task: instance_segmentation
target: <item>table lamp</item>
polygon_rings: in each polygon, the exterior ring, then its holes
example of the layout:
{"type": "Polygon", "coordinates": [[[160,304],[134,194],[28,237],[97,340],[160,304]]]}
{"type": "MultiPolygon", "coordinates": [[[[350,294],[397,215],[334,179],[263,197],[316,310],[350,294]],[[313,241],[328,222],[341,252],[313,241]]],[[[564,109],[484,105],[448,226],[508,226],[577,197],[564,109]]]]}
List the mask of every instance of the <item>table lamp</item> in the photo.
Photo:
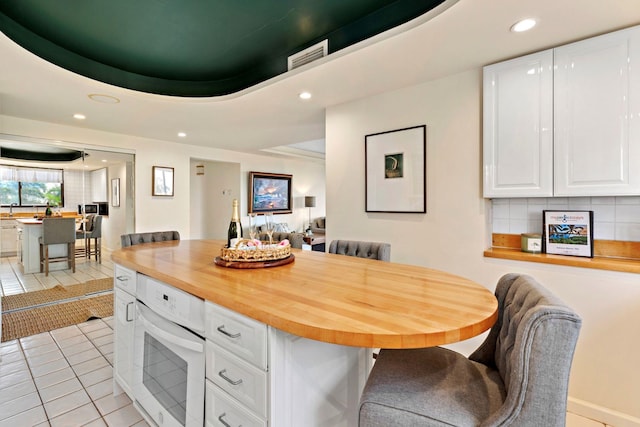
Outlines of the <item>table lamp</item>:
{"type": "Polygon", "coordinates": [[[311,229],[311,208],[316,206],[316,197],[314,196],[305,196],[305,207],[309,208],[309,224],[307,229],[306,230],[306,234],[310,237],[313,233],[311,229]]]}

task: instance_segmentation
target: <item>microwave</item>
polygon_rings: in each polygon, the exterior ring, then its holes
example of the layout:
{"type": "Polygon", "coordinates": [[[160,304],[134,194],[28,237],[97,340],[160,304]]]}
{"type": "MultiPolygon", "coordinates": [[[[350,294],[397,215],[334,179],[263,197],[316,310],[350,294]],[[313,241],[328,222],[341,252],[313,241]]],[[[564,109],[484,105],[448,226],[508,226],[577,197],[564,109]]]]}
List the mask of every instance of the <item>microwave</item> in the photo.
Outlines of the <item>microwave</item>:
{"type": "Polygon", "coordinates": [[[98,204],[83,204],[85,205],[80,204],[79,206],[78,204],[78,214],[82,215],[83,214],[98,214],[98,204]]]}

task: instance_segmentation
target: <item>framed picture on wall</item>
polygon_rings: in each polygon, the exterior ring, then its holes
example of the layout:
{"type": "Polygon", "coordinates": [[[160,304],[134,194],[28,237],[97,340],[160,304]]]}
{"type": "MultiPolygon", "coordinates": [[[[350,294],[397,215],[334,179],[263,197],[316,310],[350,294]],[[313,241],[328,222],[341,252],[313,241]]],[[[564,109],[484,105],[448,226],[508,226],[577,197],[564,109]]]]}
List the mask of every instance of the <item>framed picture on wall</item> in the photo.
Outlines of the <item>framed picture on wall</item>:
{"type": "Polygon", "coordinates": [[[152,166],[152,196],[174,196],[174,168],[170,167],[152,166]]]}
{"type": "Polygon", "coordinates": [[[249,177],[249,194],[248,213],[266,213],[270,212],[276,214],[288,214],[292,212],[292,175],[257,172],[250,172],[249,177]]]}
{"type": "Polygon", "coordinates": [[[373,134],[365,136],[365,212],[426,213],[426,125],[412,127],[373,134]]]}
{"type": "Polygon", "coordinates": [[[593,211],[543,210],[543,252],[550,254],[566,255],[588,257],[593,257],[594,253],[593,248],[593,211]]]}
{"type": "Polygon", "coordinates": [[[111,206],[115,207],[119,207],[120,205],[120,179],[118,178],[114,178],[116,179],[111,179],[111,206]]]}

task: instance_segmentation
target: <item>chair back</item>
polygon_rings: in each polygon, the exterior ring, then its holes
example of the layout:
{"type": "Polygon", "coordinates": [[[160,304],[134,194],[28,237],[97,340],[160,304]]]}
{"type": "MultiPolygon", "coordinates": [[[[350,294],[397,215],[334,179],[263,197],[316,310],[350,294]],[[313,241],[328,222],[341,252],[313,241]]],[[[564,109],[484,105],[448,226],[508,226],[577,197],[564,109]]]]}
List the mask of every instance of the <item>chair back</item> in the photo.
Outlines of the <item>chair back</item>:
{"type": "Polygon", "coordinates": [[[43,228],[43,235],[41,241],[44,245],[67,243],[74,243],[76,238],[76,225],[75,218],[45,218],[42,220],[43,228]]]}
{"type": "Polygon", "coordinates": [[[390,262],[390,243],[341,240],[335,240],[331,242],[328,253],[345,255],[371,259],[375,259],[390,262]]]}
{"type": "Polygon", "coordinates": [[[101,215],[95,215],[92,222],[92,226],[89,230],[86,237],[91,238],[101,238],[102,222],[103,216],[101,215]]]}
{"type": "Polygon", "coordinates": [[[143,243],[148,243],[164,241],[175,240],[180,240],[180,236],[178,231],[164,231],[160,232],[134,233],[121,235],[121,247],[123,248],[143,243]]]}
{"type": "Polygon", "coordinates": [[[565,420],[569,373],[581,325],[581,318],[561,301],[529,276],[516,274],[507,274],[500,279],[495,292],[499,307],[499,316],[483,344],[468,358],[497,369],[502,377],[507,393],[506,400],[501,408],[482,424],[483,426],[508,425],[555,425],[556,420],[565,420]]]}

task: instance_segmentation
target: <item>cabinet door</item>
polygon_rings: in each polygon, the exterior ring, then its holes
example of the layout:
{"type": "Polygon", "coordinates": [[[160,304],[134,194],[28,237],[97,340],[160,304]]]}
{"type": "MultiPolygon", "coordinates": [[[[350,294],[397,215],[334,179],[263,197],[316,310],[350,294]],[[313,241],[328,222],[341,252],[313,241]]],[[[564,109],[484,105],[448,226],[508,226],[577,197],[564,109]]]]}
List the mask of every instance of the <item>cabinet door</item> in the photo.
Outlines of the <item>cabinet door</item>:
{"type": "Polygon", "coordinates": [[[560,196],[586,195],[591,196],[640,194],[640,115],[640,26],[560,47],[555,50],[555,70],[554,79],[555,101],[554,109],[555,121],[554,149],[555,153],[555,195],[560,196]]]}
{"type": "Polygon", "coordinates": [[[553,188],[552,146],[553,142],[552,122],[553,118],[553,74],[552,66],[553,56],[552,49],[485,67],[483,77],[483,129],[484,197],[539,197],[552,196],[553,188]]]}
{"type": "Polygon", "coordinates": [[[114,314],[115,320],[114,343],[114,379],[118,383],[131,399],[133,399],[132,387],[133,375],[134,328],[135,297],[116,287],[114,289],[114,314]]]}
{"type": "Polygon", "coordinates": [[[107,168],[103,168],[91,172],[91,196],[92,202],[108,202],[107,177],[107,168]]]}

